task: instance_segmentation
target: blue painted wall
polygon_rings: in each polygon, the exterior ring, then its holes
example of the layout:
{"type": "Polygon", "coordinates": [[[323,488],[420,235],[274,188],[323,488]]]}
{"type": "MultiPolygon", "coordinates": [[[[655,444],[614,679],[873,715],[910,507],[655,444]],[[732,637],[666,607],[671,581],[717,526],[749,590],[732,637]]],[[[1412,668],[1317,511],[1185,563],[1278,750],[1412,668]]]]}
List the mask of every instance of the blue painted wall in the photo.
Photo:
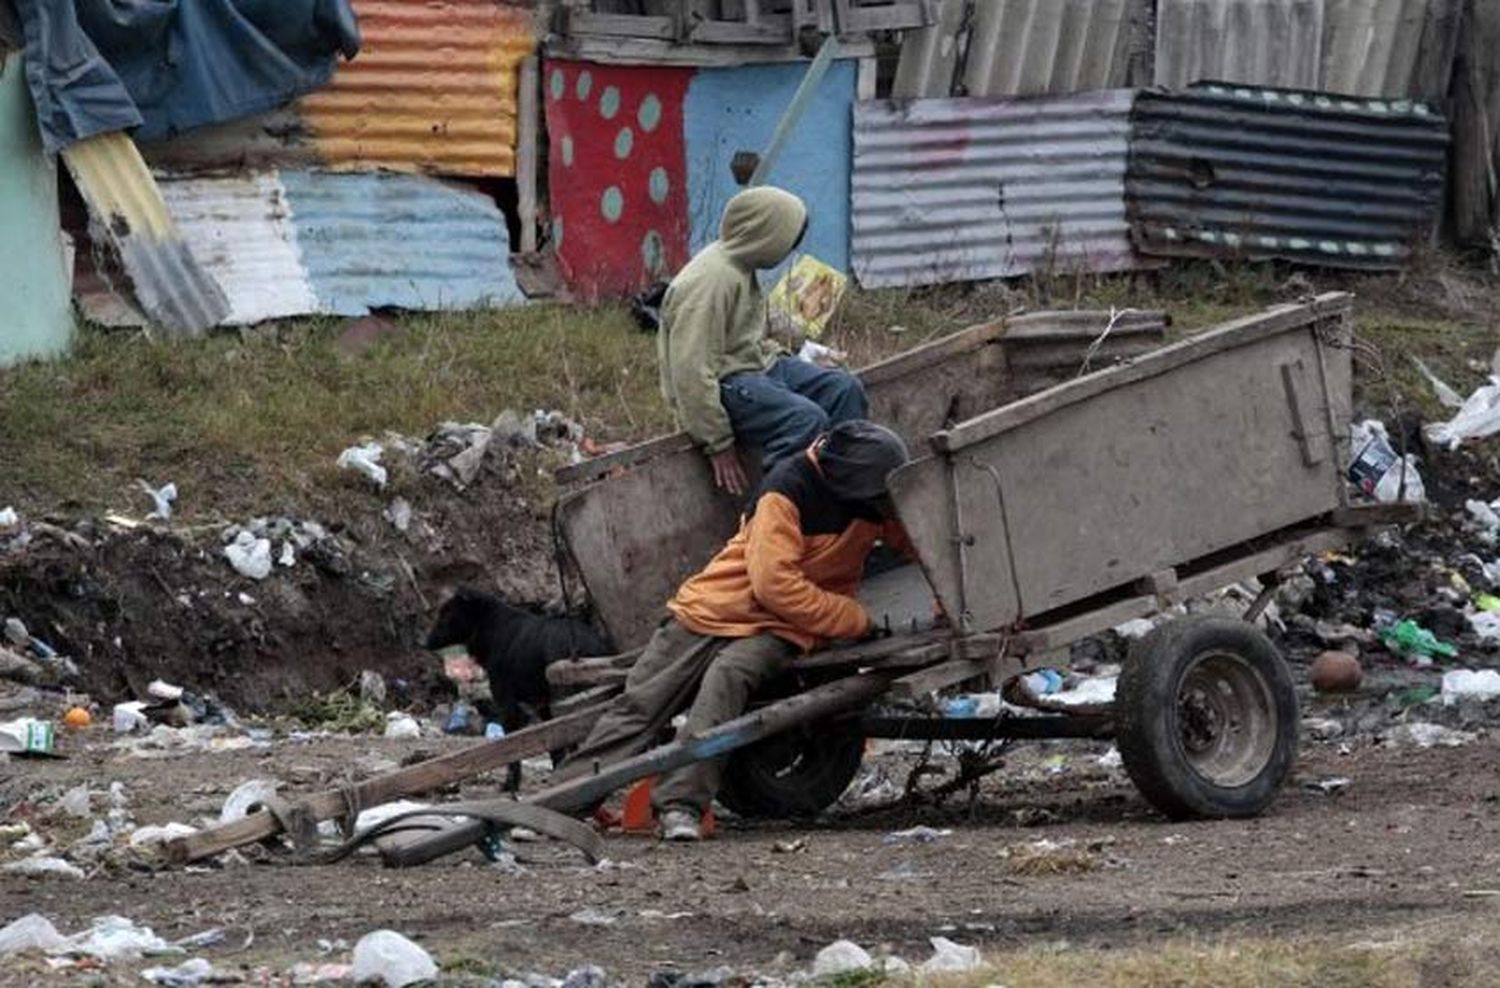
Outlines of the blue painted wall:
{"type": "MultiPolygon", "coordinates": [[[[684,121],[691,250],[696,251],[717,237],[719,218],[728,199],[738,190],[728,165],[737,150],[765,151],[777,124],[806,71],[806,63],[699,69],[689,86],[684,109],[684,121]]],[[[832,64],[767,182],[799,194],[808,205],[811,213],[809,231],[800,249],[841,270],[849,271],[850,193],[852,105],[856,98],[857,62],[843,59],[832,64]]],[[[779,275],[780,269],[761,278],[769,286],[779,275]]]]}
{"type": "Polygon", "coordinates": [[[67,349],[73,328],[70,300],[71,274],[67,271],[61,238],[55,161],[43,153],[30,96],[25,83],[21,54],[12,52],[0,60],[0,296],[5,308],[0,323],[0,367],[30,358],[55,355],[67,349]]]}

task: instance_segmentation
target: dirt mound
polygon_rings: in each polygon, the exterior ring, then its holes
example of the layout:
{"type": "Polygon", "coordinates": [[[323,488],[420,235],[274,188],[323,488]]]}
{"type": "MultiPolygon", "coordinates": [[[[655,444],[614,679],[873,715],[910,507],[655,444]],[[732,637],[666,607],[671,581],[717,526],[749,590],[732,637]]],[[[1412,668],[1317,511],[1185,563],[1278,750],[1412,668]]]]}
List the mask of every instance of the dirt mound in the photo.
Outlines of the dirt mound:
{"type": "Polygon", "coordinates": [[[353,474],[317,519],[259,518],[241,524],[177,530],[158,523],[127,524],[91,519],[25,525],[18,536],[0,537],[0,618],[18,617],[34,635],[77,662],[79,687],[103,702],[135,697],[155,678],[212,694],[242,712],[275,709],[294,699],[348,685],[366,668],[384,673],[402,699],[420,703],[448,693],[437,662],[419,646],[432,612],[450,590],[463,582],[492,589],[523,605],[556,607],[559,594],[545,493],[535,480],[557,463],[550,449],[488,452],[460,491],[456,480],[429,473],[431,442],[390,463],[390,483],[383,491],[353,474]],[[278,561],[286,551],[291,565],[274,564],[270,575],[258,581],[236,572],[222,550],[241,530],[269,542],[278,561]]]}

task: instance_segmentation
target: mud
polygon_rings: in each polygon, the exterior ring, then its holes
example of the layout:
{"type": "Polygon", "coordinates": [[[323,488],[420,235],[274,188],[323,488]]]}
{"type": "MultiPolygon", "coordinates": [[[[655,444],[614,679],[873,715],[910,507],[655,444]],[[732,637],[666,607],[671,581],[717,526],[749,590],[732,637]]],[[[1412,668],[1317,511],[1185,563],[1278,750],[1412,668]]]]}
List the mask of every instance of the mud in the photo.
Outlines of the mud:
{"type": "MultiPolygon", "coordinates": [[[[346,960],[347,947],[324,957],[319,941],[352,943],[371,928],[391,927],[417,939],[443,963],[486,976],[563,973],[582,964],[595,963],[626,984],[643,984],[653,972],[729,966],[737,972],[784,976],[807,966],[817,949],[842,936],[919,961],[934,934],[985,947],[1142,944],[1167,936],[1195,938],[1335,934],[1352,942],[1488,922],[1493,906],[1464,893],[1484,889],[1500,857],[1500,791],[1492,769],[1497,742],[1486,737],[1464,748],[1423,750],[1365,739],[1307,745],[1294,780],[1268,814],[1253,820],[1171,824],[1150,811],[1119,773],[1099,767],[1096,747],[1074,742],[1019,749],[1009,769],[987,781],[975,802],[842,813],[817,826],[726,822],[714,839],[697,846],[665,846],[643,838],[611,837],[606,868],[589,868],[574,852],[549,844],[514,844],[526,874],[511,874],[468,852],[416,870],[390,871],[367,857],[328,867],[295,867],[276,855],[252,851],[253,864],[161,872],[118,870],[71,882],[0,878],[4,915],[37,910],[69,933],[103,912],[122,914],[172,939],[222,927],[226,944],[200,952],[221,969],[279,974],[298,961],[346,960]],[[1011,850],[1042,839],[1093,847],[1088,870],[1044,875],[1016,867],[1011,850]],[[953,831],[928,845],[891,844],[886,834],[919,823],[953,831]],[[1336,776],[1350,782],[1330,796],[1305,785],[1336,776]],[[783,854],[795,836],[805,845],[783,854]]],[[[414,749],[453,744],[349,739],[277,746],[266,753],[230,752],[145,760],[98,746],[66,762],[11,762],[0,789],[7,801],[20,798],[45,833],[47,801],[73,784],[125,783],[138,823],[188,821],[216,812],[225,794],[246,777],[279,777],[301,792],[319,788],[373,755],[395,760],[414,749]]],[[[67,980],[32,963],[0,971],[0,984],[32,984],[67,980]]],[[[899,773],[904,757],[886,753],[871,763],[899,773]]],[[[130,964],[110,970],[126,984],[130,964]]]]}

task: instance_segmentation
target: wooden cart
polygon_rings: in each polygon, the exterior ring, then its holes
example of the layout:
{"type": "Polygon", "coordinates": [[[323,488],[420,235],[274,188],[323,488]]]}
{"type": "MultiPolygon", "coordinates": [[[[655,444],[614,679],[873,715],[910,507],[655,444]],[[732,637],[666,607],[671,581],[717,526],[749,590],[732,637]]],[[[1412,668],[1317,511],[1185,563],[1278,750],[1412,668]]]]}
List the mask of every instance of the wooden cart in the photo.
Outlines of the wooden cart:
{"type": "MultiPolygon", "coordinates": [[[[918,563],[869,579],[861,597],[895,632],[889,639],[807,655],[761,704],[734,721],[528,797],[524,802],[573,813],[636,780],[705,758],[731,756],[721,799],[742,814],[812,814],[832,803],[856,774],[867,737],[998,739],[1074,737],[1115,738],[1131,778],[1155,806],[1172,817],[1252,815],[1269,805],[1291,769],[1297,741],[1297,703],[1291,675],[1272,642],[1249,621],[1186,616],[1164,624],[1132,649],[1110,708],[1062,713],[1014,688],[1014,678],[1075,641],[1190,598],[1259,576],[1267,587],[1249,617],[1263,608],[1279,571],[1311,554],[1347,546],[1369,528],[1409,517],[1388,506],[1351,506],[1346,480],[1352,383],[1350,295],[1328,293],[1301,304],[1282,305],[1164,346],[1160,313],[1044,313],[996,321],[865,370],[875,416],[894,425],[920,455],[891,478],[895,506],[917,550],[918,563]],[[1032,715],[978,719],[924,716],[931,693],[972,680],[1007,683],[1032,715]],[[933,597],[953,619],[945,628],[931,626],[933,597]]],[[[564,479],[587,482],[558,506],[563,535],[601,618],[623,649],[643,644],[674,587],[706,561],[737,524],[737,507],[713,490],[703,456],[676,435],[570,469],[564,479]]],[[[303,820],[322,819],[442,784],[582,739],[628,670],[630,655],[554,665],[555,682],[592,685],[550,722],[298,805],[303,820]]],[[[387,855],[396,864],[416,863],[475,842],[487,831],[479,823],[443,828],[387,855]]],[[[173,846],[179,860],[193,859],[284,827],[261,813],[232,832],[189,837],[173,846]]]]}

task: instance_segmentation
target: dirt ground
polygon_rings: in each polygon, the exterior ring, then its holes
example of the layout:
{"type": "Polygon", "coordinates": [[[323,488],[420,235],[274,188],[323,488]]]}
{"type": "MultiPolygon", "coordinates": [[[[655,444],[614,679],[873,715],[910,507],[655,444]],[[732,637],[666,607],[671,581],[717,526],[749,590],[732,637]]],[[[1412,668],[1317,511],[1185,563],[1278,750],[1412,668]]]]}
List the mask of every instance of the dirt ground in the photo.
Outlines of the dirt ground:
{"type": "MultiPolygon", "coordinates": [[[[782,977],[807,968],[817,950],[839,937],[921,961],[934,934],[990,950],[1032,946],[1121,948],[1173,939],[1333,936],[1347,942],[1418,938],[1496,928],[1495,869],[1500,863],[1500,781],[1493,772],[1498,742],[1483,736],[1464,747],[1427,749],[1369,737],[1307,743],[1293,782],[1268,815],[1246,822],[1169,823],[1150,810],[1118,770],[1100,766],[1098,744],[1061,742],[1018,749],[1012,767],[989,780],[975,803],[842,811],[820,825],[725,823],[716,838],[698,846],[664,846],[648,839],[614,836],[606,841],[610,864],[594,869],[561,845],[515,844],[525,875],[490,865],[475,851],[407,872],[383,869],[373,857],[323,867],[298,867],[259,853],[256,862],[177,871],[111,870],[77,881],[0,877],[0,917],[39,911],[68,934],[106,913],[122,914],[171,940],[222,928],[226,943],[198,952],[218,967],[263,981],[299,962],[344,961],[348,946],[375,927],[395,928],[423,944],[451,972],[494,977],[538,972],[556,977],[594,963],[625,984],[644,984],[654,972],[713,969],[782,977]],[[1040,840],[1075,844],[1074,856],[1055,869],[1025,865],[1027,845],[1040,840]],[[953,831],[927,844],[891,844],[888,833],[919,824],[953,831]],[[1347,786],[1325,795],[1315,783],[1345,778],[1347,786]]],[[[434,751],[462,742],[350,738],[277,743],[270,748],[147,759],[112,748],[104,731],[70,739],[76,754],[67,761],[12,761],[1,770],[0,796],[29,805],[39,832],[69,826],[46,814],[46,803],[71,786],[124,783],[137,824],[180,822],[216,814],[227,791],[245,779],[271,776],[305,792],[420,750],[434,751]]],[[[12,961],[0,984],[70,983],[79,972],[47,972],[40,961],[12,961]]],[[[905,755],[888,751],[866,763],[899,774],[905,755]]],[[[129,984],[128,964],[109,969],[109,976],[129,984]]]]}

